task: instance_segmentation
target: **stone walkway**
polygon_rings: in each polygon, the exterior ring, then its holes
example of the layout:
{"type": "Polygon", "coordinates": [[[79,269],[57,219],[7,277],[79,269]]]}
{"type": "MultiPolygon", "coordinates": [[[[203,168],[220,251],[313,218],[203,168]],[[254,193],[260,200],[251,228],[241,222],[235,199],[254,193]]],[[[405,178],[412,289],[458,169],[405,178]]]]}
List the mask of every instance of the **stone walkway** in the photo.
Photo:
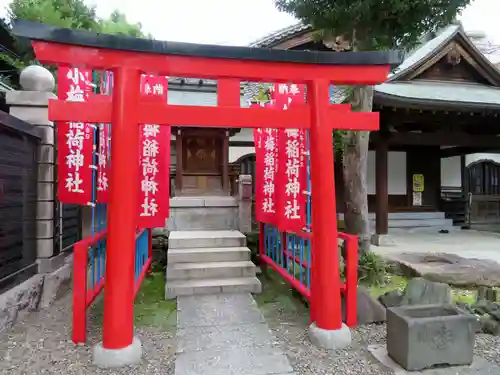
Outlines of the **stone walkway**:
{"type": "Polygon", "coordinates": [[[389,236],[396,244],[392,246],[371,247],[372,251],[382,256],[394,253],[441,253],[454,254],[466,258],[488,259],[500,263],[500,234],[496,233],[471,230],[459,230],[445,234],[441,234],[434,230],[393,230],[389,236]]]}
{"type": "Polygon", "coordinates": [[[285,375],[294,375],[293,370],[286,356],[279,348],[263,317],[254,300],[250,294],[225,294],[217,295],[179,297],[177,304],[177,357],[175,363],[175,375],[264,375],[268,374],[285,375]]]}

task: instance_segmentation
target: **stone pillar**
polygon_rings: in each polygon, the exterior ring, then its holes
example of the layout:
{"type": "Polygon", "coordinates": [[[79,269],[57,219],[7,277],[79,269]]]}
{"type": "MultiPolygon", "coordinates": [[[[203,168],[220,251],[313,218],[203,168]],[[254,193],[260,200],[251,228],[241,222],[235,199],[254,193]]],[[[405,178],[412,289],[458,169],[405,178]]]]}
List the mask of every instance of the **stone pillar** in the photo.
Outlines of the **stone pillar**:
{"type": "Polygon", "coordinates": [[[48,100],[57,97],[53,92],[55,88],[55,81],[53,75],[46,69],[40,66],[33,65],[26,68],[21,72],[20,81],[23,91],[6,92],[6,102],[10,107],[10,114],[20,119],[32,124],[38,128],[42,138],[38,150],[38,185],[37,208],[37,222],[36,241],[40,272],[49,272],[61,265],[52,265],[44,261],[53,257],[55,244],[60,242],[54,241],[55,229],[54,231],[55,221],[60,221],[59,217],[55,219],[55,213],[62,210],[56,210],[56,165],[57,161],[55,144],[56,140],[54,124],[48,120],[48,100]]]}
{"type": "Polygon", "coordinates": [[[239,175],[238,182],[238,227],[240,232],[244,233],[248,233],[252,231],[252,175],[239,175]]]}

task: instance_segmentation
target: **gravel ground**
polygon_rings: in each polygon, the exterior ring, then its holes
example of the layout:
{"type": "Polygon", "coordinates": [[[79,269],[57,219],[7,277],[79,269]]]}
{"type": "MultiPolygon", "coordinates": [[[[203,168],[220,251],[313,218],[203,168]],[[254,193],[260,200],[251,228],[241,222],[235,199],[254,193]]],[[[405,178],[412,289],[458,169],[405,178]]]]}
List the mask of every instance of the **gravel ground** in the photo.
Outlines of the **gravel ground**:
{"type": "MultiPolygon", "coordinates": [[[[393,375],[394,373],[379,364],[367,350],[367,345],[384,344],[386,339],[386,324],[361,326],[352,331],[352,344],[348,349],[331,352],[316,348],[309,341],[307,337],[308,317],[306,311],[289,313],[290,309],[285,309],[278,303],[260,306],[271,329],[281,344],[283,350],[288,356],[297,375],[347,374],[352,375],[368,375],[372,374],[385,375],[393,375]]],[[[481,334],[476,336],[475,354],[500,366],[500,337],[481,334]]]]}
{"type": "Polygon", "coordinates": [[[93,366],[91,362],[91,347],[101,339],[99,318],[90,319],[88,330],[88,345],[75,346],[71,341],[71,294],[68,294],[48,310],[28,314],[22,322],[18,322],[12,330],[0,334],[0,374],[18,375],[47,374],[83,375],[106,374],[154,375],[155,374],[170,375],[174,373],[175,347],[175,328],[171,328],[166,331],[156,327],[144,327],[136,328],[136,334],[143,343],[144,357],[142,363],[137,366],[115,370],[102,370],[93,366]]]}
{"type": "MultiPolygon", "coordinates": [[[[167,330],[154,326],[136,328],[136,335],[143,341],[144,357],[141,364],[133,367],[115,370],[102,370],[91,365],[91,348],[100,338],[100,318],[90,319],[88,330],[88,344],[84,346],[76,346],[70,341],[71,329],[71,295],[70,293],[48,310],[29,314],[11,330],[0,334],[0,375],[6,374],[13,375],[51,374],[80,375],[109,374],[152,375],[156,374],[169,375],[174,374],[175,348],[175,328],[171,324],[167,330]]],[[[308,316],[305,310],[295,310],[278,302],[264,304],[261,308],[271,329],[277,338],[288,357],[297,375],[347,374],[351,375],[366,374],[390,375],[394,374],[377,363],[366,349],[368,345],[385,343],[385,325],[372,325],[359,327],[352,331],[353,339],[352,345],[348,349],[331,352],[319,349],[311,345],[307,337],[308,316]]],[[[475,354],[500,366],[500,337],[480,334],[476,336],[475,354]]]]}

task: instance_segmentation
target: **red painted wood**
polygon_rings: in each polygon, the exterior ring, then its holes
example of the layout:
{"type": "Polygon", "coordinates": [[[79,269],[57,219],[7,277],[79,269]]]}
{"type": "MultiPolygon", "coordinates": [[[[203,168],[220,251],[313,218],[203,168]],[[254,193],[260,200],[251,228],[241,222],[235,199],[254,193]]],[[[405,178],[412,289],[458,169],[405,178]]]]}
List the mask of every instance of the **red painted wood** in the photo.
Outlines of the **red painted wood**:
{"type": "Polygon", "coordinates": [[[265,255],[261,255],[261,261],[265,262],[268,265],[293,287],[302,295],[307,299],[310,300],[310,295],[311,297],[310,291],[305,285],[301,283],[293,276],[289,274],[286,270],[279,266],[269,257],[265,255]]]}
{"type": "Polygon", "coordinates": [[[94,286],[90,289],[87,288],[88,256],[88,249],[103,239],[107,235],[107,231],[105,230],[90,236],[79,241],[74,244],[73,283],[73,326],[72,339],[75,344],[86,342],[86,310],[100,292],[104,285],[104,281],[99,284],[94,286]]]}
{"type": "Polygon", "coordinates": [[[132,344],[134,320],[133,308],[134,292],[134,268],[136,240],[137,212],[139,165],[137,158],[139,151],[139,130],[137,112],[140,93],[140,73],[137,69],[123,68],[114,72],[113,104],[112,109],[113,117],[111,129],[111,158],[108,212],[108,232],[106,268],[106,291],[104,301],[103,346],[108,349],[117,349],[126,347],[132,344]]]}
{"type": "Polygon", "coordinates": [[[345,295],[346,307],[345,322],[348,327],[355,327],[357,323],[357,280],[358,258],[358,241],[357,236],[343,233],[339,233],[339,237],[346,241],[346,250],[345,271],[345,276],[346,280],[345,287],[345,295]]]}
{"type": "Polygon", "coordinates": [[[86,339],[86,317],[87,299],[86,295],[87,291],[87,251],[88,247],[86,247],[82,240],[74,244],[73,284],[73,314],[72,335],[72,339],[75,344],[85,343],[86,339]]]}
{"type": "MultiPolygon", "coordinates": [[[[310,128],[310,106],[306,105],[293,107],[285,111],[277,109],[258,107],[246,108],[170,105],[154,103],[147,101],[140,101],[137,113],[139,123],[146,123],[188,125],[196,124],[200,127],[220,127],[229,128],[233,127],[262,128],[270,127],[275,128],[310,128]]],[[[49,101],[49,120],[54,121],[84,121],[94,123],[112,123],[111,102],[111,96],[95,96],[87,103],[53,100],[49,101]]],[[[326,110],[329,128],[349,130],[367,130],[374,131],[379,129],[379,113],[373,112],[351,112],[349,106],[337,105],[331,105],[326,110]]]]}
{"type": "Polygon", "coordinates": [[[342,320],[341,314],[340,281],[338,251],[331,251],[337,249],[337,225],[334,174],[334,157],[332,143],[332,125],[337,125],[337,121],[332,121],[328,116],[327,109],[329,105],[329,83],[325,80],[318,80],[307,86],[308,100],[312,108],[311,113],[311,126],[309,133],[311,156],[310,154],[311,186],[318,203],[312,208],[312,225],[314,229],[312,240],[312,275],[313,305],[317,306],[315,310],[315,320],[318,328],[328,330],[336,330],[341,328],[342,320]]]}
{"type": "Polygon", "coordinates": [[[328,65],[297,63],[289,63],[249,60],[204,58],[187,56],[150,54],[130,51],[108,50],[50,42],[34,41],[32,43],[37,59],[44,64],[77,66],[100,70],[111,70],[121,67],[139,68],[143,73],[160,75],[214,79],[219,78],[236,78],[256,82],[283,82],[306,83],[311,80],[320,79],[340,85],[374,85],[385,81],[390,71],[390,65],[328,65]]]}
{"type": "MultiPolygon", "coordinates": [[[[217,102],[219,107],[231,106],[236,108],[240,107],[240,81],[233,79],[221,79],[218,81],[217,92],[217,102]]],[[[227,194],[229,190],[229,134],[224,135],[222,154],[222,188],[227,194]]]]}

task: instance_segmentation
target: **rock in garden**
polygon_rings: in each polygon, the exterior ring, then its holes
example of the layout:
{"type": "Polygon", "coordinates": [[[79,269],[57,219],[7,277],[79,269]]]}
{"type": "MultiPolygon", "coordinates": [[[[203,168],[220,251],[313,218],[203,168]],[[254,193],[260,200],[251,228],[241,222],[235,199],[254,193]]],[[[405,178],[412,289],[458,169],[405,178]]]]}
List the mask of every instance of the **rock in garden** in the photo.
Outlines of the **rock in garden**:
{"type": "Polygon", "coordinates": [[[453,286],[464,287],[464,286],[471,287],[486,286],[491,287],[500,286],[500,264],[494,261],[486,259],[474,259],[464,258],[454,254],[438,253],[398,253],[384,256],[385,260],[413,276],[418,276],[433,281],[446,283],[453,286]]]}
{"type": "Polygon", "coordinates": [[[452,300],[451,288],[446,284],[427,280],[423,278],[414,278],[409,281],[403,294],[402,305],[410,305],[451,304],[452,300]]]}
{"type": "Polygon", "coordinates": [[[497,336],[500,335],[500,323],[489,315],[485,315],[479,318],[482,332],[490,334],[497,336]]]}
{"type": "MultiPolygon", "coordinates": [[[[386,309],[377,299],[373,298],[367,290],[361,287],[358,287],[357,292],[357,323],[360,325],[373,323],[386,322],[386,309]]],[[[342,298],[342,317],[345,322],[345,301],[343,296],[342,298]]]]}
{"type": "Polygon", "coordinates": [[[381,304],[387,308],[392,307],[400,306],[402,302],[403,295],[400,291],[394,290],[395,291],[390,291],[380,296],[378,300],[381,304]]]}

